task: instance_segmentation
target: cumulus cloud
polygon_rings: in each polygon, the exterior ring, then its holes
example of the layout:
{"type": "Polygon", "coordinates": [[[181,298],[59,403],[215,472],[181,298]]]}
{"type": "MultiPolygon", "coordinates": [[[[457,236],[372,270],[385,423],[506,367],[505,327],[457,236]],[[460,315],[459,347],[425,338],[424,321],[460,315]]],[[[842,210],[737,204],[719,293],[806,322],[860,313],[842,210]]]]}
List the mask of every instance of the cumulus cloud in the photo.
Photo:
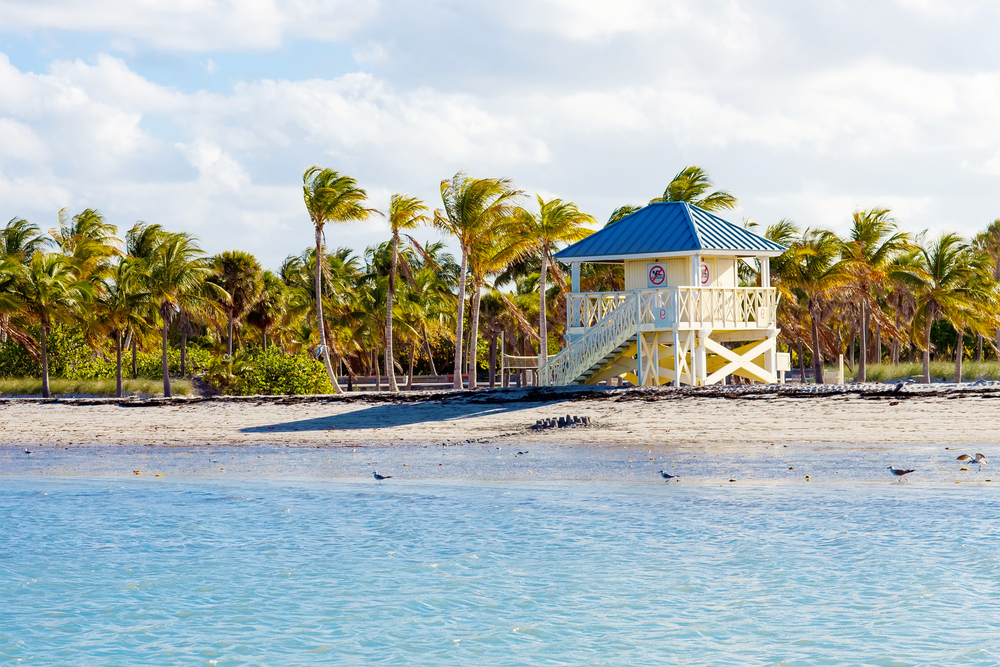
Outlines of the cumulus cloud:
{"type": "MultiPolygon", "coordinates": [[[[834,225],[858,206],[891,205],[909,227],[950,225],[965,232],[996,216],[990,196],[1000,175],[1000,72],[980,64],[947,67],[942,59],[928,65],[922,52],[945,47],[924,39],[918,56],[907,55],[908,42],[885,26],[905,23],[915,38],[945,30],[958,41],[996,14],[990,5],[972,3],[943,20],[944,4],[927,0],[849,1],[822,7],[792,0],[621,1],[613,7],[590,0],[512,0],[501,7],[440,0],[414,5],[392,0],[349,3],[291,0],[71,3],[64,0],[0,0],[5,30],[95,31],[112,36],[121,57],[100,54],[55,60],[37,74],[0,59],[0,214],[51,217],[58,208],[100,207],[122,226],[141,218],[197,232],[210,251],[239,246],[257,253],[271,266],[308,242],[299,181],[303,169],[316,162],[357,176],[379,208],[392,192],[406,191],[437,205],[437,183],[464,168],[477,175],[509,175],[524,189],[573,199],[600,218],[622,203],[648,201],[684,164],[700,164],[744,202],[740,213],[764,222],[789,215],[805,225],[834,225]],[[238,78],[212,89],[182,88],[160,70],[143,65],[138,44],[187,53],[192,69],[222,81],[234,64],[214,51],[272,49],[288,62],[281,74],[238,78]],[[298,74],[296,55],[280,45],[302,37],[338,41],[364,71],[298,74]]],[[[384,239],[384,223],[378,221],[331,232],[330,244],[362,247],[384,239]]]]}

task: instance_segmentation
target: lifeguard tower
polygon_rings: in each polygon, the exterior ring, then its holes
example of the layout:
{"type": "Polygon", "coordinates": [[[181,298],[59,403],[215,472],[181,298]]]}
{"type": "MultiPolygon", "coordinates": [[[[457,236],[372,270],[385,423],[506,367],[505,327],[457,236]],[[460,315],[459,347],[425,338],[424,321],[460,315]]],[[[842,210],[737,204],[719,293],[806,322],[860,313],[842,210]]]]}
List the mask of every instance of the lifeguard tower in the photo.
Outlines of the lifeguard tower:
{"type": "Polygon", "coordinates": [[[653,203],[555,254],[572,268],[572,292],[567,295],[567,346],[538,369],[540,383],[549,386],[596,383],[620,376],[639,386],[676,385],[703,386],[723,382],[730,374],[765,383],[776,383],[777,296],[769,281],[769,259],[783,253],[785,248],[742,227],[683,202],[653,203]],[[583,262],[623,264],[625,292],[580,292],[580,267],[583,262]],[[740,287],[739,264],[745,261],[759,271],[758,287],[740,287]]]}

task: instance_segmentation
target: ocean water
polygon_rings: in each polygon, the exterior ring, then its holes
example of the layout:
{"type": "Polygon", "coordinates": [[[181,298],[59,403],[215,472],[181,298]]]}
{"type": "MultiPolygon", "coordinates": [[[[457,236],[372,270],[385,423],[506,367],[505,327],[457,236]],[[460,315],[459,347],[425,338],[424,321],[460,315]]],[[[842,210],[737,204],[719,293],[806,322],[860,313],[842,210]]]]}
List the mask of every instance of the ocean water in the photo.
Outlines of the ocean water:
{"type": "Polygon", "coordinates": [[[896,484],[859,486],[626,484],[339,483],[202,479],[56,479],[0,476],[0,664],[5,665],[688,665],[923,665],[1000,663],[1000,493],[993,488],[896,484]]]}

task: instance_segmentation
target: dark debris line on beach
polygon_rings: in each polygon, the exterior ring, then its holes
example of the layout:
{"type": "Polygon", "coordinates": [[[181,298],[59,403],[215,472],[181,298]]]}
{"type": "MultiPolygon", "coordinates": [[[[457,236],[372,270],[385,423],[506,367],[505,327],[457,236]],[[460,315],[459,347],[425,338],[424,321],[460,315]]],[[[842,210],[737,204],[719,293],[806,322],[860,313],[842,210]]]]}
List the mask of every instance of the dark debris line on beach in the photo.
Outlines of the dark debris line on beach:
{"type": "Polygon", "coordinates": [[[199,403],[257,403],[261,404],[360,403],[369,404],[392,403],[457,402],[480,404],[519,403],[541,403],[575,401],[647,401],[682,400],[686,398],[717,398],[737,400],[758,400],[784,397],[797,398],[848,396],[863,399],[893,398],[898,399],[939,397],[960,398],[966,397],[1000,398],[1000,384],[967,383],[960,386],[951,385],[937,388],[933,385],[906,384],[824,385],[760,385],[740,386],[615,388],[602,386],[538,387],[468,391],[415,392],[411,393],[366,392],[347,395],[260,396],[214,396],[159,398],[0,398],[0,405],[40,403],[86,406],[91,405],[119,405],[123,407],[150,407],[172,405],[191,405],[199,403]]]}

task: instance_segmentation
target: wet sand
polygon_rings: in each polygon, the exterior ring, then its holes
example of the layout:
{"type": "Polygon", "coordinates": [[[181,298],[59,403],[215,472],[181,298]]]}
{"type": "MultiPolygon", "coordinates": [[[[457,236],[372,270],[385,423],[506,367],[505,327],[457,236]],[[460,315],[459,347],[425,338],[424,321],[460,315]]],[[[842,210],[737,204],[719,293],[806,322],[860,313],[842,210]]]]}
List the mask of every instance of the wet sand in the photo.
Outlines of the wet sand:
{"type": "Polygon", "coordinates": [[[806,481],[886,481],[888,464],[919,469],[912,479],[970,482],[991,479],[990,469],[961,471],[956,455],[983,451],[989,458],[1000,437],[999,402],[990,388],[894,394],[878,387],[870,391],[821,395],[767,392],[735,393],[648,391],[515,391],[441,395],[422,400],[376,396],[341,399],[244,399],[240,400],[103,402],[99,401],[5,401],[0,407],[0,474],[104,475],[225,476],[370,479],[372,469],[409,480],[653,480],[662,468],[686,481],[806,481]],[[569,415],[589,417],[592,425],[538,429],[537,420],[569,415]]]}

